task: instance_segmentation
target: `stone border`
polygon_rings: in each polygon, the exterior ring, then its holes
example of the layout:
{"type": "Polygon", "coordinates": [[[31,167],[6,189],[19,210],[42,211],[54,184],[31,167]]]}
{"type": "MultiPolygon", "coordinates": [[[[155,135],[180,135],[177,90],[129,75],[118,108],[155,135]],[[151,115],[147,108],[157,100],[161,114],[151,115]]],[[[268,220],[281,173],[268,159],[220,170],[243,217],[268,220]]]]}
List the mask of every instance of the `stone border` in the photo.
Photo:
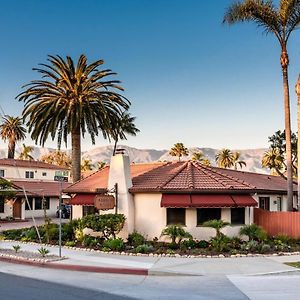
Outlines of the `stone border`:
{"type": "MultiPolygon", "coordinates": [[[[130,253],[122,251],[123,252],[111,251],[106,251],[98,250],[87,248],[83,248],[67,246],[62,246],[62,248],[67,249],[78,251],[93,252],[105,254],[132,256],[156,257],[162,257],[185,258],[229,258],[252,257],[264,257],[285,256],[300,255],[300,251],[294,252],[281,252],[269,254],[263,254],[253,253],[243,254],[239,253],[226,256],[222,254],[216,255],[191,255],[169,254],[164,253],[162,254],[151,253],[147,254],[139,253],[130,253]]],[[[9,242],[15,242],[23,244],[36,245],[53,248],[58,247],[58,245],[46,244],[42,244],[34,242],[30,242],[11,240],[2,240],[9,242]]]]}

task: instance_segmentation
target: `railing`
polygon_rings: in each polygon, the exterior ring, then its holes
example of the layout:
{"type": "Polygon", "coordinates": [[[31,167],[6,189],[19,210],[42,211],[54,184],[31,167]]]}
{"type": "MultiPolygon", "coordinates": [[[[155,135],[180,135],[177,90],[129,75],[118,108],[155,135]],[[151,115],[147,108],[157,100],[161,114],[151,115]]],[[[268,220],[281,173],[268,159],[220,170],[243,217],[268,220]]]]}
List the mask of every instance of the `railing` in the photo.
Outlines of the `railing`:
{"type": "Polygon", "coordinates": [[[282,234],[287,235],[294,238],[300,238],[300,212],[272,212],[264,210],[258,208],[254,208],[254,223],[262,227],[268,234],[272,236],[282,234]]]}

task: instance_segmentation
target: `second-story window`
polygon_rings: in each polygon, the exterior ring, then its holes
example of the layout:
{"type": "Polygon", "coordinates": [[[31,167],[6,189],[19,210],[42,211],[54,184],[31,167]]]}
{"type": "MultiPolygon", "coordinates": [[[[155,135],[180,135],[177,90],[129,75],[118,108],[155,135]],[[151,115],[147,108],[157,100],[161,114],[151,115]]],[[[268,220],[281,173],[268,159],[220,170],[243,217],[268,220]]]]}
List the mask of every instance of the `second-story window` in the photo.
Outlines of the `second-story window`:
{"type": "Polygon", "coordinates": [[[0,177],[5,177],[5,170],[1,169],[0,170],[0,177]]]}
{"type": "Polygon", "coordinates": [[[47,173],[46,172],[42,172],[42,176],[47,176],[47,173]]]}
{"type": "Polygon", "coordinates": [[[26,171],[25,174],[25,178],[28,178],[33,179],[34,177],[34,172],[32,171],[26,171]]]}

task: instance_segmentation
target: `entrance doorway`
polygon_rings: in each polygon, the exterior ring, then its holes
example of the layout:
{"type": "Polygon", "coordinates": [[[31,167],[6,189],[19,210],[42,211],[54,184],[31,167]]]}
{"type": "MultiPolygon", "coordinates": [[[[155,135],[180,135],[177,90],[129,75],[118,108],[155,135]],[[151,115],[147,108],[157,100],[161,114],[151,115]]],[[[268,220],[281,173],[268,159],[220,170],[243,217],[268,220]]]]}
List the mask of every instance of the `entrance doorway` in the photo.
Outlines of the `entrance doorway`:
{"type": "Polygon", "coordinates": [[[18,199],[14,202],[13,207],[13,217],[16,219],[21,219],[22,205],[22,204],[20,199],[18,199]]]}

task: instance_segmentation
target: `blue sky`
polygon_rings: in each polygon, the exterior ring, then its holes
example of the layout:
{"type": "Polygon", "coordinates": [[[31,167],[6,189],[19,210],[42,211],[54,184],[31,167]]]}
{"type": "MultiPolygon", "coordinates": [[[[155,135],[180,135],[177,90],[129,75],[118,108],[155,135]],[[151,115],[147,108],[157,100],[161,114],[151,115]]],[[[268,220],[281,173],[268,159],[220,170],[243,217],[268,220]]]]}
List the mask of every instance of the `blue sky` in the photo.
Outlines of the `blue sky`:
{"type": "MultiPolygon", "coordinates": [[[[167,149],[177,142],[182,142],[187,146],[240,149],[266,147],[268,136],[284,126],[281,69],[279,63],[280,50],[277,41],[273,36],[266,36],[253,24],[222,25],[222,19],[225,11],[232,1],[227,0],[209,1],[187,0],[69,0],[42,0],[12,0],[1,3],[0,20],[1,51],[0,62],[0,104],[6,114],[20,115],[24,105],[15,100],[15,96],[21,91],[21,86],[31,80],[39,78],[37,73],[31,70],[39,63],[45,62],[48,54],[70,55],[76,59],[82,53],[86,54],[90,62],[100,58],[105,59],[105,66],[117,72],[125,90],[125,94],[132,102],[131,113],[137,117],[137,125],[141,131],[137,137],[128,139],[125,144],[139,148],[167,149]]],[[[296,98],[294,92],[294,85],[300,71],[300,35],[298,30],[292,35],[289,43],[292,126],[296,129],[296,98]]],[[[108,145],[108,141],[98,138],[95,146],[108,145]]],[[[84,139],[83,150],[92,147],[89,139],[84,139]]],[[[55,142],[49,141],[45,146],[56,146],[55,142]]],[[[28,138],[26,144],[34,144],[28,138]]]]}

